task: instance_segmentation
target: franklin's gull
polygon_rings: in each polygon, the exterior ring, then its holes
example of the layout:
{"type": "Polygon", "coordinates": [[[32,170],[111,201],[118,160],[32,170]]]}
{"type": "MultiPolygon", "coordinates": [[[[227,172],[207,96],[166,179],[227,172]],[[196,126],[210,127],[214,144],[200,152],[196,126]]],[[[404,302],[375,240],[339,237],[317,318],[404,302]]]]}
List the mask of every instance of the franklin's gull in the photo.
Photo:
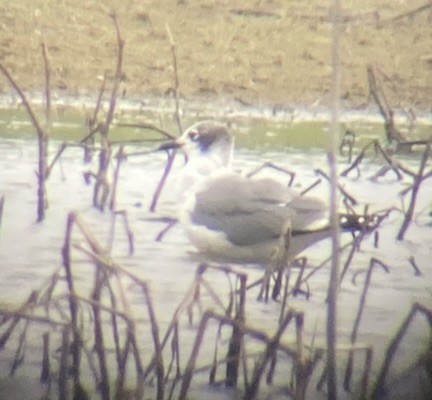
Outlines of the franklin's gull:
{"type": "MultiPolygon", "coordinates": [[[[181,173],[177,183],[181,200],[179,219],[191,243],[202,253],[214,259],[240,263],[269,263],[281,237],[288,228],[291,232],[288,253],[288,258],[292,259],[312,244],[330,236],[329,209],[321,199],[300,194],[271,178],[245,177],[231,170],[234,140],[224,125],[211,121],[203,121],[195,124],[189,128],[176,140],[164,143],[158,150],[181,148],[186,154],[188,160],[181,173]]],[[[346,217],[341,222],[342,227],[348,230],[359,229],[358,222],[346,217]]]]}

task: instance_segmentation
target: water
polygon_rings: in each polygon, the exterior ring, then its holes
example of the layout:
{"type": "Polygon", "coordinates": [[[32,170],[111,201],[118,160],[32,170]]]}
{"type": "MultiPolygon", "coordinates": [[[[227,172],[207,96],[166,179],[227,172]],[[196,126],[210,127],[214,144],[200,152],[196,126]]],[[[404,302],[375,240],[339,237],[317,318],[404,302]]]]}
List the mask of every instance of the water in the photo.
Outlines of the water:
{"type": "MultiPolygon", "coordinates": [[[[67,214],[76,210],[103,245],[109,243],[112,218],[108,212],[102,213],[91,208],[92,186],[85,185],[82,174],[97,164],[83,165],[81,148],[71,147],[67,149],[48,181],[49,208],[45,222],[36,224],[36,190],[37,146],[29,125],[16,122],[11,116],[0,125],[9,134],[0,140],[0,196],[6,197],[0,231],[0,307],[15,307],[27,298],[32,290],[40,287],[62,263],[61,252],[65,234],[67,214]],[[19,138],[12,137],[10,126],[26,133],[19,138]]],[[[432,185],[425,181],[420,190],[414,219],[403,241],[395,240],[403,219],[401,211],[393,211],[381,226],[378,249],[373,246],[373,238],[365,238],[341,286],[338,322],[339,344],[348,344],[363,287],[366,270],[373,256],[390,266],[389,274],[378,267],[374,269],[357,341],[374,347],[372,379],[376,376],[388,343],[415,302],[431,306],[432,209],[432,185]],[[417,277],[408,259],[412,256],[423,274],[417,277]]],[[[167,182],[156,215],[147,211],[166,160],[165,154],[150,153],[143,156],[131,157],[122,166],[116,209],[127,211],[130,226],[135,238],[135,253],[129,257],[126,235],[118,219],[112,254],[114,260],[149,284],[162,335],[194,279],[197,263],[196,251],[187,241],[180,227],[176,226],[167,233],[161,243],[154,240],[165,224],[154,220],[155,216],[174,216],[176,206],[172,188],[176,170],[181,169],[182,159],[178,158],[172,179],[167,182]]],[[[324,151],[325,138],[322,125],[299,125],[297,130],[290,125],[262,123],[259,135],[257,125],[253,128],[246,122],[238,122],[231,128],[238,134],[234,168],[245,173],[269,160],[296,173],[294,187],[300,191],[317,180],[314,169],[327,169],[324,151]]],[[[393,207],[401,209],[403,203],[399,193],[410,184],[409,178],[399,181],[390,173],[376,182],[367,179],[383,166],[380,160],[367,159],[362,164],[360,178],[354,173],[347,178],[340,178],[341,185],[363,205],[369,205],[371,211],[393,207]]],[[[299,297],[291,300],[291,306],[305,313],[305,342],[317,347],[325,345],[325,302],[329,272],[327,264],[309,280],[310,300],[299,297]]],[[[428,345],[430,329],[423,317],[416,317],[397,354],[392,370],[392,376],[408,367],[428,345]]],[[[247,325],[265,330],[270,334],[277,329],[280,304],[256,302],[257,290],[249,292],[247,307],[247,325]]],[[[38,377],[39,371],[41,333],[47,328],[36,325],[29,335],[29,346],[36,350],[27,357],[22,374],[38,377]]],[[[73,256],[79,291],[85,293],[91,286],[93,268],[83,255],[74,249],[73,256]]],[[[194,379],[192,395],[199,399],[202,395],[231,399],[235,394],[226,390],[211,390],[204,384],[207,377],[200,375],[194,379]]],[[[318,265],[330,255],[330,244],[322,241],[306,252],[310,265],[318,265]]],[[[211,272],[205,276],[223,297],[228,293],[227,279],[223,273],[211,272]]],[[[195,333],[183,317],[183,363],[187,358],[195,333]]],[[[7,375],[14,347],[9,345],[0,355],[1,376],[7,375]]],[[[213,357],[213,343],[209,340],[200,353],[198,365],[208,365],[213,357]]],[[[143,300],[141,292],[130,291],[133,311],[142,310],[143,300]]],[[[248,283],[262,277],[262,270],[256,266],[241,266],[249,274],[248,283]]],[[[419,154],[400,158],[402,162],[417,170],[420,158],[419,154]]],[[[126,146],[126,152],[132,152],[152,149],[153,143],[126,146]]],[[[314,189],[315,194],[328,198],[328,185],[324,182],[314,189]]],[[[81,129],[77,119],[65,125],[75,132],[81,129]]],[[[203,307],[216,307],[209,297],[203,296],[203,307]]],[[[277,380],[284,382],[284,365],[278,367],[277,380]]],[[[61,145],[57,138],[50,142],[51,154],[61,145]]],[[[81,234],[75,230],[73,243],[85,243],[81,234]]],[[[265,171],[281,180],[289,180],[283,174],[265,171]]],[[[374,128],[363,123],[363,130],[371,132],[374,128]]],[[[136,130],[130,130],[133,139],[139,135],[136,130]]],[[[340,169],[349,165],[341,158],[340,169]]],[[[343,243],[349,242],[351,237],[344,235],[343,243]]],[[[346,357],[341,355],[341,368],[346,357]]],[[[319,377],[319,368],[314,379],[319,377]]]]}

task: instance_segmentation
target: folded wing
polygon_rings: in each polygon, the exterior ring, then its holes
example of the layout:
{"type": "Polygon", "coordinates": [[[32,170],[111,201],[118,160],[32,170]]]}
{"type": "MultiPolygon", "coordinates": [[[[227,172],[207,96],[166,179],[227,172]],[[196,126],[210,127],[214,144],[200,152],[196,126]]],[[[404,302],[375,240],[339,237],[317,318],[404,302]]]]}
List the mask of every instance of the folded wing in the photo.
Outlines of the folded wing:
{"type": "Polygon", "coordinates": [[[232,173],[228,177],[226,173],[220,176],[210,179],[196,189],[194,208],[191,217],[194,224],[203,225],[212,230],[223,232],[230,242],[239,246],[250,245],[278,238],[286,224],[290,224],[293,233],[321,229],[328,224],[327,210],[324,203],[318,199],[299,195],[292,190],[272,179],[263,178],[259,179],[248,178],[232,173]]]}

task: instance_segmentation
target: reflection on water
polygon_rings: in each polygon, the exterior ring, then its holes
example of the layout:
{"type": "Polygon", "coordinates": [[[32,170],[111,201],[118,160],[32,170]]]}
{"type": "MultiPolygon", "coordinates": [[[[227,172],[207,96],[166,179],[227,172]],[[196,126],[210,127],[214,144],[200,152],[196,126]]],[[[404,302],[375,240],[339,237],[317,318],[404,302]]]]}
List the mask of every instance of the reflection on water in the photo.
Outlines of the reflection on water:
{"type": "MultiPolygon", "coordinates": [[[[36,166],[37,146],[33,140],[1,139],[0,144],[0,197],[5,196],[4,212],[0,233],[0,305],[16,304],[27,298],[31,290],[40,286],[61,263],[61,248],[64,238],[67,214],[70,210],[77,210],[100,240],[107,243],[111,224],[110,213],[101,213],[91,208],[92,188],[84,184],[83,175],[91,166],[82,164],[82,149],[68,148],[48,181],[49,208],[45,222],[36,225],[36,166]]],[[[374,345],[374,370],[379,368],[386,345],[415,300],[431,306],[430,286],[431,278],[430,260],[432,251],[431,207],[432,185],[426,184],[421,187],[416,208],[416,216],[403,242],[395,240],[403,216],[399,211],[393,212],[380,229],[379,248],[374,247],[372,238],[365,239],[355,256],[348,274],[341,287],[339,303],[339,343],[348,343],[362,290],[365,273],[358,275],[355,283],[350,279],[359,272],[367,269],[371,257],[376,257],[391,267],[389,274],[378,268],[374,271],[357,341],[374,345]],[[417,277],[408,259],[412,256],[423,274],[417,277]]],[[[158,319],[163,331],[194,277],[196,264],[194,250],[187,242],[180,227],[174,227],[160,243],[154,239],[164,226],[162,222],[149,222],[150,215],[147,211],[166,159],[165,154],[152,153],[146,156],[132,157],[122,166],[120,184],[118,190],[118,209],[127,210],[130,224],[135,236],[135,254],[128,257],[126,236],[119,228],[113,250],[113,258],[150,284],[158,319]]],[[[271,161],[296,173],[294,187],[300,191],[316,181],[315,168],[327,169],[325,156],[321,150],[296,150],[289,147],[289,138],[279,149],[271,142],[281,127],[266,130],[267,143],[260,146],[269,151],[256,150],[253,145],[241,146],[248,127],[238,127],[237,137],[241,148],[236,152],[234,168],[245,172],[267,161],[271,161]]],[[[401,208],[403,201],[398,193],[407,186],[408,181],[398,181],[390,174],[377,183],[366,179],[379,169],[381,165],[371,161],[366,161],[361,167],[361,178],[341,178],[341,184],[363,205],[369,204],[371,210],[393,207],[401,208]]],[[[305,312],[306,343],[325,344],[325,301],[328,282],[328,266],[318,271],[309,282],[310,297],[308,301],[301,297],[293,299],[291,305],[305,312]]],[[[410,364],[428,344],[428,327],[420,317],[404,342],[395,364],[397,371],[410,364]]],[[[280,305],[259,303],[254,291],[248,300],[247,323],[253,326],[275,331],[280,305]]],[[[175,202],[171,197],[172,178],[165,188],[157,215],[175,215],[175,202]]],[[[311,265],[317,265],[329,255],[330,243],[322,242],[306,252],[311,265]]],[[[261,277],[261,270],[255,266],[245,267],[251,282],[261,277]]],[[[79,269],[84,291],[90,268],[83,263],[79,269]]],[[[322,183],[314,189],[316,195],[328,197],[326,184],[322,183]]],[[[29,359],[24,371],[35,374],[31,364],[40,360],[39,350],[33,360],[29,359]]],[[[403,160],[414,169],[418,168],[419,159],[412,157],[403,160]]],[[[33,333],[35,349],[39,349],[42,331],[33,333]]],[[[5,350],[1,355],[0,370],[8,371],[5,350]]],[[[220,287],[226,286],[226,279],[215,274],[214,281],[220,280],[220,287]]],[[[144,148],[130,145],[126,148],[129,152],[144,148]]],[[[286,177],[275,172],[266,172],[286,181],[286,177]]],[[[51,148],[55,149],[60,143],[52,140],[51,148]]],[[[181,168],[182,160],[178,157],[176,168],[181,168]]],[[[343,237],[343,243],[349,241],[351,237],[343,237]]]]}

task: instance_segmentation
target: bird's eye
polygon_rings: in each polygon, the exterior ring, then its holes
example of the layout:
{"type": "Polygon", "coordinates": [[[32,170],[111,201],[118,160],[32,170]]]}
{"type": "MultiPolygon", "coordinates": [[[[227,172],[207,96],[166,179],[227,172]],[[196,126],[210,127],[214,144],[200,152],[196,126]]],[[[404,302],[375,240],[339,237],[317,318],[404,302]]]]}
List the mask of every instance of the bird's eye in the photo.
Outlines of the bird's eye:
{"type": "Polygon", "coordinates": [[[193,140],[191,141],[195,141],[197,140],[199,135],[197,130],[191,130],[188,134],[189,139],[193,140]]]}

